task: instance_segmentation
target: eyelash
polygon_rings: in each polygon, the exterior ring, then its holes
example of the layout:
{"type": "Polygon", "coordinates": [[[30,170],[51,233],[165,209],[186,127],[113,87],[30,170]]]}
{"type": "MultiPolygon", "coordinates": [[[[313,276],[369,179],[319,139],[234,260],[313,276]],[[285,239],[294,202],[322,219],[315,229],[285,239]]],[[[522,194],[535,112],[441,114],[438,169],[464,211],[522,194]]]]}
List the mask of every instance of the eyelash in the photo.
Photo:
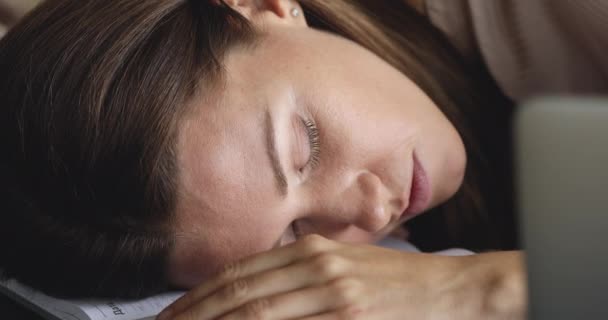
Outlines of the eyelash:
{"type": "Polygon", "coordinates": [[[318,129],[316,125],[313,121],[309,120],[303,120],[307,133],[309,140],[310,148],[311,154],[310,152],[310,157],[305,167],[309,167],[313,169],[319,164],[320,145],[319,140],[319,133],[318,129]]]}

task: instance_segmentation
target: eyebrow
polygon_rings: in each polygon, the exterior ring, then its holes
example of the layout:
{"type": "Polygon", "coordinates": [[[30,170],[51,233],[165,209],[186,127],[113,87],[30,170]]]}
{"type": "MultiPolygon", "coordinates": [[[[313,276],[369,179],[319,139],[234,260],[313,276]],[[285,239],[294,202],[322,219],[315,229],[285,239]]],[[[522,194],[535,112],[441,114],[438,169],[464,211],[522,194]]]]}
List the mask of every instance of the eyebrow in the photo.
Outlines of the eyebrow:
{"type": "Polygon", "coordinates": [[[270,112],[266,109],[264,122],[265,132],[266,150],[271,162],[271,166],[273,170],[276,183],[280,196],[286,196],[288,192],[288,183],[283,169],[280,161],[276,146],[276,139],[275,132],[270,112]]]}

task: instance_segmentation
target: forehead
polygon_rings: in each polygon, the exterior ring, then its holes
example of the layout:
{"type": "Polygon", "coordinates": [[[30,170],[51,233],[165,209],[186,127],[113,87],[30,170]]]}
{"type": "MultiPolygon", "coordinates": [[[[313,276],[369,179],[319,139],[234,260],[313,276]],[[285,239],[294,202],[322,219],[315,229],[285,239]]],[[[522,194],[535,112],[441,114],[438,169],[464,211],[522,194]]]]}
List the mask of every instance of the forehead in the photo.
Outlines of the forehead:
{"type": "Polygon", "coordinates": [[[267,204],[274,199],[276,185],[269,156],[267,150],[265,121],[267,112],[277,114],[286,112],[293,98],[293,91],[284,71],[284,63],[276,59],[276,49],[270,37],[265,37],[256,47],[235,49],[226,56],[224,81],[217,88],[206,93],[203,98],[194,99],[193,114],[185,120],[180,131],[178,154],[183,191],[189,198],[193,198],[210,210],[215,212],[234,211],[245,207],[250,209],[268,209],[267,204]],[[256,206],[260,203],[266,204],[263,208],[256,206]]]}
{"type": "Polygon", "coordinates": [[[208,210],[215,212],[237,211],[252,198],[257,198],[259,191],[264,189],[270,181],[260,178],[260,173],[270,169],[267,164],[262,126],[264,113],[253,101],[241,98],[238,90],[230,90],[229,99],[207,99],[194,101],[197,112],[182,123],[178,147],[178,161],[180,168],[181,193],[186,201],[191,200],[208,210]]]}
{"type": "Polygon", "coordinates": [[[270,165],[266,155],[262,127],[264,113],[260,111],[259,107],[244,103],[240,104],[220,100],[198,99],[193,107],[199,109],[196,113],[185,119],[179,130],[179,139],[177,151],[180,170],[178,202],[174,227],[176,238],[176,265],[186,268],[196,268],[202,265],[210,271],[233,259],[266,249],[276,240],[274,235],[255,234],[254,230],[275,229],[278,222],[273,217],[278,200],[270,165]]]}

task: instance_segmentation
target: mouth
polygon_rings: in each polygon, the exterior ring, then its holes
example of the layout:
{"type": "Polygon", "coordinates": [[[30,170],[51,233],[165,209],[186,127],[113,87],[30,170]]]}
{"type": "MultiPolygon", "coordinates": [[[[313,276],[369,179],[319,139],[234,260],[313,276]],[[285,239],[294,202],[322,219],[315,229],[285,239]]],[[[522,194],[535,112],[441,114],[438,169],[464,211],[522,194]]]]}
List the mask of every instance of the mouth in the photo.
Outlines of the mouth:
{"type": "Polygon", "coordinates": [[[402,221],[406,218],[411,218],[421,213],[427,209],[429,205],[431,196],[430,191],[430,185],[425,170],[414,152],[413,159],[413,171],[409,199],[409,204],[406,210],[402,214],[400,220],[402,221]]]}

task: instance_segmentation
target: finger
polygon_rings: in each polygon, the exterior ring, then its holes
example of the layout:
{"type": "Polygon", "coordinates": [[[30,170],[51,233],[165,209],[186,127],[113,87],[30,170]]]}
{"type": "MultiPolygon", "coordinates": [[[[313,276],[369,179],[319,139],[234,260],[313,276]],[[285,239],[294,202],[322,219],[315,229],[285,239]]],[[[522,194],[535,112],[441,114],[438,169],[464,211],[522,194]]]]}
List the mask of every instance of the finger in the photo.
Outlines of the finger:
{"type": "Polygon", "coordinates": [[[358,309],[354,308],[345,307],[337,310],[324,313],[316,315],[310,316],[301,317],[294,320],[333,320],[354,319],[358,319],[362,318],[362,311],[358,309]]]}
{"type": "Polygon", "coordinates": [[[255,274],[248,277],[239,279],[219,289],[186,309],[186,313],[192,315],[196,314],[199,319],[212,319],[253,301],[283,293],[287,293],[295,290],[319,285],[342,276],[350,269],[348,261],[334,254],[328,253],[322,253],[310,259],[300,261],[280,269],[273,269],[255,274]]]}
{"type": "Polygon", "coordinates": [[[221,273],[205,282],[201,285],[191,290],[168,307],[159,315],[159,319],[166,319],[173,315],[180,313],[207,296],[222,287],[240,278],[246,277],[266,270],[280,268],[290,264],[298,260],[306,258],[337,246],[337,244],[320,236],[315,235],[311,235],[284,247],[269,251],[247,258],[240,262],[227,265],[221,273]]]}
{"type": "Polygon", "coordinates": [[[361,299],[362,289],[357,282],[347,278],[331,281],[328,285],[312,287],[270,297],[258,299],[248,303],[237,309],[221,317],[220,320],[254,319],[267,319],[271,320],[294,319],[298,319],[304,317],[308,317],[312,319],[321,319],[325,317],[332,320],[331,315],[342,315],[345,311],[351,314],[355,314],[363,310],[356,307],[361,299]]]}
{"type": "Polygon", "coordinates": [[[273,269],[255,274],[245,278],[238,279],[219,289],[190,307],[188,311],[202,319],[213,319],[223,314],[259,299],[304,288],[321,284],[340,274],[341,270],[346,270],[346,262],[335,256],[326,255],[322,254],[314,257],[312,261],[304,260],[284,267],[280,269],[273,269]]]}

